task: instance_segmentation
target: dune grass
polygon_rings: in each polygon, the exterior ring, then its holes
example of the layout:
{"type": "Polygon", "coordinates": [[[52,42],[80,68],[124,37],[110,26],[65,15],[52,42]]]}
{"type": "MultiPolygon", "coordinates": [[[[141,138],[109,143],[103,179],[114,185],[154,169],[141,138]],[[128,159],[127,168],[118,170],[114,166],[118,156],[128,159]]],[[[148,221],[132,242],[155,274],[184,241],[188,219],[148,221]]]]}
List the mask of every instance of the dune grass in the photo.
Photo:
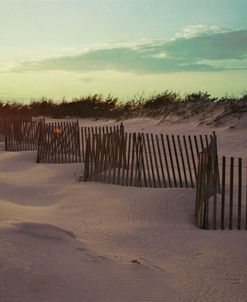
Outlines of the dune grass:
{"type": "Polygon", "coordinates": [[[25,116],[49,116],[53,118],[75,117],[86,118],[126,118],[140,116],[165,116],[171,113],[179,115],[193,115],[198,114],[205,110],[210,106],[226,106],[227,112],[234,113],[240,113],[247,111],[247,92],[240,97],[224,97],[218,98],[212,97],[208,92],[197,92],[185,95],[183,98],[177,93],[166,90],[166,91],[149,95],[139,95],[130,100],[122,101],[117,97],[110,95],[105,97],[100,94],[89,95],[78,98],[74,98],[70,100],[55,101],[48,98],[42,98],[37,100],[33,100],[28,103],[20,103],[12,101],[0,101],[0,117],[25,116]]]}

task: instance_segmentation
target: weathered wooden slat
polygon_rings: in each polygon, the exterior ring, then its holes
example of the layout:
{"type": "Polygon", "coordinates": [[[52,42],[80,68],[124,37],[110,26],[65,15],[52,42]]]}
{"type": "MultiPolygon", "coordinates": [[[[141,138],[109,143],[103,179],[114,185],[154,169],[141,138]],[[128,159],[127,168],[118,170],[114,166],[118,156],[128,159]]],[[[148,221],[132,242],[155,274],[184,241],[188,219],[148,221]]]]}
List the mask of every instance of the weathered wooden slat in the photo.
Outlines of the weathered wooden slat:
{"type": "Polygon", "coordinates": [[[201,148],[203,151],[205,147],[204,144],[202,135],[199,135],[201,147],[201,148]]]}
{"type": "Polygon", "coordinates": [[[232,227],[233,213],[233,199],[234,183],[234,159],[232,156],[230,159],[230,189],[229,206],[229,228],[231,231],[232,227]]]}
{"type": "Polygon", "coordinates": [[[113,136],[113,144],[114,148],[113,153],[113,170],[112,183],[115,184],[116,182],[116,171],[118,167],[119,164],[118,159],[119,147],[120,143],[119,140],[119,136],[116,132],[116,128],[114,125],[115,129],[114,127],[114,133],[112,134],[113,136]]]}
{"type": "Polygon", "coordinates": [[[213,229],[216,229],[217,227],[217,174],[214,174],[213,177],[213,229]]]}
{"type": "Polygon", "coordinates": [[[172,136],[173,148],[175,156],[176,163],[177,167],[178,175],[179,179],[180,187],[183,187],[183,184],[181,175],[180,166],[178,158],[177,149],[175,141],[175,138],[173,134],[172,136]]]}
{"type": "Polygon", "coordinates": [[[158,187],[156,185],[156,181],[154,171],[153,159],[152,156],[150,144],[149,135],[150,134],[146,133],[146,137],[148,149],[150,164],[151,164],[151,168],[153,183],[153,187],[157,188],[155,187],[158,187]]]}
{"type": "Polygon", "coordinates": [[[216,132],[214,130],[213,133],[214,147],[215,151],[214,149],[215,161],[215,172],[217,175],[217,192],[220,193],[221,193],[220,186],[220,174],[219,169],[218,152],[218,148],[216,132]]]}
{"type": "Polygon", "coordinates": [[[148,184],[146,175],[146,171],[145,160],[144,156],[145,150],[144,148],[145,138],[143,134],[143,133],[140,134],[141,138],[141,168],[143,176],[144,187],[148,187],[148,184]]]}
{"type": "Polygon", "coordinates": [[[245,230],[247,230],[247,163],[245,163],[245,170],[244,168],[245,172],[245,180],[246,178],[245,183],[245,205],[246,209],[245,214],[245,230]]]}
{"type": "Polygon", "coordinates": [[[135,182],[135,186],[141,187],[142,186],[141,179],[141,174],[142,170],[141,169],[141,156],[142,154],[141,135],[139,132],[137,135],[136,153],[136,167],[135,182]]]}
{"type": "Polygon", "coordinates": [[[109,137],[106,133],[104,134],[105,140],[104,155],[104,159],[102,164],[103,174],[103,182],[106,182],[107,176],[108,159],[109,153],[109,137]]]}
{"type": "Polygon", "coordinates": [[[211,183],[210,174],[210,165],[208,161],[207,151],[206,150],[201,152],[203,152],[204,163],[203,166],[205,170],[203,170],[203,174],[207,177],[203,177],[206,178],[206,179],[204,183],[204,194],[205,210],[204,223],[204,227],[205,229],[209,229],[209,196],[210,190],[209,192],[210,186],[210,181],[211,183]]]}
{"type": "Polygon", "coordinates": [[[198,144],[197,137],[198,136],[194,135],[194,142],[196,149],[197,156],[199,153],[199,149],[198,144]]]}
{"type": "Polygon", "coordinates": [[[150,167],[149,162],[148,151],[146,141],[146,136],[145,138],[144,133],[142,133],[143,141],[144,159],[144,163],[146,164],[144,164],[146,168],[148,177],[148,186],[151,187],[152,187],[152,181],[150,167]]]}
{"type": "Polygon", "coordinates": [[[127,154],[127,159],[126,174],[126,180],[125,185],[128,186],[129,184],[129,179],[130,165],[131,151],[132,139],[132,135],[130,132],[128,135],[128,144],[127,149],[128,147],[127,151],[128,149],[127,154]]]}
{"type": "Polygon", "coordinates": [[[177,186],[177,182],[175,172],[173,160],[171,149],[169,137],[170,136],[166,135],[166,139],[168,147],[168,150],[170,161],[171,166],[172,170],[174,185],[176,188],[177,186]]]}
{"type": "Polygon", "coordinates": [[[110,130],[109,131],[108,138],[109,136],[109,142],[108,159],[108,181],[106,182],[110,183],[112,171],[113,165],[114,148],[114,144],[113,140],[114,141],[112,133],[113,133],[112,128],[113,127],[109,127],[110,130]]]}
{"type": "Polygon", "coordinates": [[[132,133],[133,138],[132,140],[131,161],[130,178],[130,183],[129,183],[131,187],[133,184],[133,178],[135,166],[135,162],[136,148],[136,133],[132,133]]]}
{"type": "Polygon", "coordinates": [[[112,143],[112,139],[111,134],[110,136],[108,132],[107,137],[107,141],[106,158],[105,175],[105,181],[107,182],[109,177],[109,173],[111,169],[111,163],[112,165],[111,158],[111,153],[112,143]]]}
{"type": "Polygon", "coordinates": [[[222,177],[221,194],[221,229],[224,230],[225,228],[225,199],[226,181],[226,158],[224,155],[222,158],[222,177]]]}
{"type": "Polygon", "coordinates": [[[127,165],[127,157],[126,159],[127,153],[127,138],[128,140],[127,133],[122,132],[124,133],[121,133],[122,144],[121,145],[121,165],[122,171],[121,169],[120,175],[119,184],[124,185],[125,183],[124,179],[125,175],[125,173],[127,165]]]}
{"type": "Polygon", "coordinates": [[[203,187],[203,178],[201,177],[205,176],[203,174],[203,155],[201,152],[198,156],[198,175],[196,191],[196,195],[195,214],[195,223],[198,227],[203,228],[204,223],[203,220],[204,215],[202,215],[203,209],[202,211],[203,203],[203,199],[202,195],[203,187]]]}
{"type": "Polygon", "coordinates": [[[209,145],[208,135],[203,136],[205,137],[206,146],[208,149],[209,145]]]}
{"type": "Polygon", "coordinates": [[[156,148],[155,147],[153,134],[151,134],[151,138],[153,153],[154,160],[156,171],[155,175],[157,175],[157,180],[159,188],[160,187],[162,187],[161,182],[160,173],[158,163],[156,152],[156,148]]]}
{"type": "Polygon", "coordinates": [[[163,180],[163,187],[167,187],[166,179],[165,176],[163,163],[161,153],[160,145],[158,135],[155,135],[157,148],[158,150],[159,161],[161,170],[161,172],[163,180]]]}
{"type": "Polygon", "coordinates": [[[178,143],[180,156],[182,164],[183,171],[185,183],[185,185],[188,189],[188,182],[187,175],[186,171],[184,158],[183,154],[182,147],[180,139],[180,137],[181,136],[177,135],[177,139],[178,143]]]}
{"type": "Polygon", "coordinates": [[[93,172],[96,181],[98,178],[99,166],[100,152],[101,148],[100,143],[101,145],[100,136],[98,135],[94,135],[95,143],[95,152],[93,172]]]}
{"type": "Polygon", "coordinates": [[[193,179],[192,172],[191,164],[189,155],[187,143],[185,135],[183,135],[183,140],[185,152],[187,161],[187,165],[189,173],[190,178],[191,186],[194,187],[194,183],[193,179]]]}
{"type": "Polygon", "coordinates": [[[195,214],[195,222],[198,227],[203,228],[204,224],[204,215],[203,211],[204,209],[203,190],[204,190],[203,183],[203,176],[204,178],[203,171],[203,155],[204,154],[200,153],[198,155],[198,169],[197,188],[196,195],[195,214]]]}
{"type": "Polygon", "coordinates": [[[165,161],[166,170],[169,184],[170,187],[172,187],[171,177],[170,174],[170,170],[168,162],[167,154],[166,150],[165,145],[163,134],[161,134],[161,140],[163,152],[165,161]]]}
{"type": "Polygon", "coordinates": [[[90,137],[87,137],[86,145],[85,156],[84,174],[84,181],[88,181],[90,174],[90,148],[91,146],[90,137]]]}
{"type": "Polygon", "coordinates": [[[98,138],[100,147],[99,157],[98,174],[98,180],[101,181],[102,179],[103,168],[105,152],[105,138],[106,136],[102,133],[101,132],[98,138]]]}
{"type": "Polygon", "coordinates": [[[78,121],[78,125],[76,129],[77,145],[78,158],[78,162],[82,162],[82,157],[80,141],[80,130],[79,123],[78,121]]]}
{"type": "Polygon", "coordinates": [[[118,164],[117,171],[117,184],[119,185],[121,182],[121,172],[124,168],[124,147],[125,141],[124,134],[121,134],[119,130],[118,132],[118,141],[119,145],[118,150],[118,156],[117,160],[118,164]]]}
{"type": "Polygon", "coordinates": [[[240,231],[241,227],[241,221],[242,199],[242,158],[239,158],[238,161],[238,220],[237,225],[238,223],[238,228],[240,231]]]}

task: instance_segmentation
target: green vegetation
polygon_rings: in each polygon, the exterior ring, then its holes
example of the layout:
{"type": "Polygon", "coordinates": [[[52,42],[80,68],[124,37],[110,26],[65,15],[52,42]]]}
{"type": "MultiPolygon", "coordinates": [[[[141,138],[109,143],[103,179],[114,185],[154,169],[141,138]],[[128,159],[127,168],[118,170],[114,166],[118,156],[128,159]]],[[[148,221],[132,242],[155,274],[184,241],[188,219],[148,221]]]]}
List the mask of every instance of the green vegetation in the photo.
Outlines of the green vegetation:
{"type": "Polygon", "coordinates": [[[4,102],[0,100],[0,117],[37,116],[48,116],[54,118],[74,117],[89,118],[123,118],[141,116],[160,116],[164,117],[170,114],[174,114],[186,117],[192,116],[207,111],[210,106],[210,111],[215,108],[223,105],[226,109],[225,114],[238,113],[240,114],[247,111],[247,93],[238,98],[234,97],[228,97],[216,98],[212,97],[206,92],[198,92],[189,94],[183,97],[174,92],[168,91],[147,96],[143,95],[137,96],[133,99],[125,102],[121,101],[116,97],[110,95],[105,97],[99,94],[91,95],[79,98],[75,98],[69,101],[65,100],[58,102],[45,98],[34,100],[27,104],[12,102],[4,102]]]}

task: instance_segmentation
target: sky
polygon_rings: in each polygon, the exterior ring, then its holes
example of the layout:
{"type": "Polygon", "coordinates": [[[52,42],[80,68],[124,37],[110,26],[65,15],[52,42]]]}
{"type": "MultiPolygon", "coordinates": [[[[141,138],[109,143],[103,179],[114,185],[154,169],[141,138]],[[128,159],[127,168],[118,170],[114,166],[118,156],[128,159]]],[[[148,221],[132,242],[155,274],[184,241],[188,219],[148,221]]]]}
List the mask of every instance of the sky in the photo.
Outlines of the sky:
{"type": "Polygon", "coordinates": [[[247,91],[247,20],[246,16],[247,0],[89,0],[0,0],[0,100],[15,100],[28,101],[33,98],[46,97],[56,99],[79,97],[89,94],[100,93],[104,95],[112,94],[123,99],[129,99],[141,93],[149,94],[166,90],[172,90],[183,94],[199,91],[207,91],[215,96],[240,95],[247,91]]]}

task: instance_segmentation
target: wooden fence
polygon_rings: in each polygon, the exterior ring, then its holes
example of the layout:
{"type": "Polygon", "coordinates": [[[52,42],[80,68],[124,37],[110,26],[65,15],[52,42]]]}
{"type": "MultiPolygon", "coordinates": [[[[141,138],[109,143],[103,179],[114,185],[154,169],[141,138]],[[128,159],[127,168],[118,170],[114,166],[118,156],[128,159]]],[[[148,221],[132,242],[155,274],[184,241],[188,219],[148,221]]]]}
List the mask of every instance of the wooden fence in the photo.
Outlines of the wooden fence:
{"type": "Polygon", "coordinates": [[[110,133],[113,133],[121,131],[123,134],[124,130],[124,127],[122,123],[119,125],[110,126],[92,127],[80,127],[80,140],[81,146],[80,144],[82,160],[84,163],[85,161],[86,147],[87,139],[88,137],[92,137],[96,134],[102,135],[110,133]]]}
{"type": "Polygon", "coordinates": [[[30,121],[34,120],[29,116],[25,116],[9,117],[4,116],[6,117],[1,116],[0,119],[0,142],[4,142],[5,140],[5,133],[6,127],[9,121],[30,121]]]}
{"type": "Polygon", "coordinates": [[[218,160],[217,147],[217,143],[216,138],[217,137],[213,136],[209,145],[198,154],[198,166],[197,189],[196,193],[195,216],[195,224],[202,228],[208,228],[209,204],[209,198],[213,196],[213,214],[215,220],[216,210],[216,200],[217,192],[220,192],[219,173],[218,160]]]}
{"type": "MultiPolygon", "coordinates": [[[[18,123],[18,122],[22,124],[24,122],[32,122],[30,121],[38,122],[42,120],[43,122],[44,118],[36,118],[28,116],[19,116],[15,117],[0,117],[0,142],[5,142],[5,134],[7,131],[7,135],[11,137],[7,137],[7,140],[10,141],[12,140],[14,142],[15,140],[12,132],[8,130],[9,125],[13,122],[18,123]]],[[[13,151],[21,151],[22,149],[18,150],[20,149],[14,150],[17,148],[13,148],[13,151]]],[[[24,135],[26,141],[28,140],[27,135],[24,135]]],[[[20,134],[18,135],[19,141],[19,146],[20,144],[20,134]]],[[[22,127],[19,128],[22,129],[22,127]]],[[[23,151],[25,149],[24,147],[23,151]]]]}
{"type": "Polygon", "coordinates": [[[24,120],[19,120],[4,120],[2,123],[2,127],[5,139],[5,151],[22,151],[37,150],[38,136],[39,138],[40,121],[24,120]]]}
{"type": "Polygon", "coordinates": [[[5,150],[10,151],[38,150],[37,158],[37,162],[54,162],[58,163],[77,162],[85,161],[86,140],[93,135],[99,133],[99,134],[110,133],[117,131],[124,131],[123,125],[100,127],[79,127],[79,122],[59,122],[47,121],[44,117],[40,118],[30,118],[32,117],[23,119],[18,118],[14,119],[0,119],[0,140],[5,141],[5,150]],[[60,131],[61,129],[61,133],[57,133],[60,131]]]}
{"type": "Polygon", "coordinates": [[[37,163],[72,163],[81,162],[80,141],[79,127],[78,122],[49,122],[47,123],[43,123],[40,129],[39,137],[38,142],[37,163]]]}
{"type": "Polygon", "coordinates": [[[0,142],[4,142],[5,140],[5,126],[6,122],[5,124],[6,119],[2,118],[0,120],[0,142]]]}
{"type": "Polygon", "coordinates": [[[247,167],[246,160],[232,157],[228,158],[224,156],[220,159],[216,158],[213,148],[210,147],[199,154],[198,169],[198,176],[195,213],[195,223],[198,227],[206,229],[241,229],[243,228],[247,230],[247,167]]]}
{"type": "Polygon", "coordinates": [[[152,187],[156,188],[169,187],[195,187],[197,176],[197,154],[207,146],[209,145],[212,136],[188,136],[155,134],[143,133],[126,133],[117,131],[116,133],[96,133],[87,138],[85,155],[84,178],[85,181],[101,181],[114,184],[143,187],[152,187]]]}
{"type": "Polygon", "coordinates": [[[214,228],[218,227],[222,229],[226,228],[231,229],[235,228],[239,229],[243,228],[247,230],[247,164],[246,159],[230,157],[230,158],[223,156],[220,162],[221,172],[221,194],[218,199],[217,219],[214,228]]]}

